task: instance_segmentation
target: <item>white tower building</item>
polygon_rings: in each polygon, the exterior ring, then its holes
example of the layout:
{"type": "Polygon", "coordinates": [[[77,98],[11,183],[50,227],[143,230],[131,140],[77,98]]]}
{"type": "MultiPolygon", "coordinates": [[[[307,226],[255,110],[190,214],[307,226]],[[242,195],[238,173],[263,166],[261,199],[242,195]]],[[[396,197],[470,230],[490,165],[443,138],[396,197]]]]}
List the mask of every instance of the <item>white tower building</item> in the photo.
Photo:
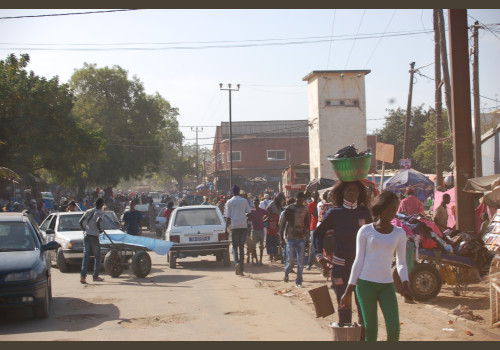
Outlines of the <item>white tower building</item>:
{"type": "Polygon", "coordinates": [[[353,144],[360,151],[365,151],[367,147],[366,112],[365,87],[365,75],[370,73],[370,70],[350,70],[344,71],[329,70],[325,71],[313,71],[302,79],[308,82],[308,108],[309,134],[310,174],[311,180],[321,178],[337,179],[327,158],[341,148],[353,144]]]}

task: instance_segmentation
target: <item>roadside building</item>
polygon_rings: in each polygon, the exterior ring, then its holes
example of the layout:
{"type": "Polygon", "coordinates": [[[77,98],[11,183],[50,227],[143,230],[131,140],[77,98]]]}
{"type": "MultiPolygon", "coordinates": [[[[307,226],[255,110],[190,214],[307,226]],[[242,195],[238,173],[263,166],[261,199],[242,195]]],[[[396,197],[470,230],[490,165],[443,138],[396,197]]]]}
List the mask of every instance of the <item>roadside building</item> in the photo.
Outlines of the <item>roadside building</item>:
{"type": "MultiPolygon", "coordinates": [[[[309,160],[308,120],[277,120],[275,121],[250,121],[232,122],[233,182],[244,181],[248,179],[262,178],[267,181],[267,186],[277,191],[281,180],[282,171],[291,165],[308,164],[309,160]]],[[[229,191],[230,158],[229,131],[229,122],[221,122],[216,128],[213,150],[214,163],[212,176],[217,190],[229,191]]],[[[240,183],[243,189],[247,190],[244,184],[240,183]]]]}

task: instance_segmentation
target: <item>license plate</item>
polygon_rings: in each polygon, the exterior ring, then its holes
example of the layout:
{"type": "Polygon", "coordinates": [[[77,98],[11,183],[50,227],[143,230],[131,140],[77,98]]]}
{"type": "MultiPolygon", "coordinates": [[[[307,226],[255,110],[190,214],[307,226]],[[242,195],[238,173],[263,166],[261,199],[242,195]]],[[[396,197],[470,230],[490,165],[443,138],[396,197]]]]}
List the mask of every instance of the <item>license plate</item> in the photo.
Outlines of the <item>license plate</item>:
{"type": "Polygon", "coordinates": [[[210,236],[192,236],[194,237],[189,237],[189,241],[208,241],[210,240],[210,236]]]}

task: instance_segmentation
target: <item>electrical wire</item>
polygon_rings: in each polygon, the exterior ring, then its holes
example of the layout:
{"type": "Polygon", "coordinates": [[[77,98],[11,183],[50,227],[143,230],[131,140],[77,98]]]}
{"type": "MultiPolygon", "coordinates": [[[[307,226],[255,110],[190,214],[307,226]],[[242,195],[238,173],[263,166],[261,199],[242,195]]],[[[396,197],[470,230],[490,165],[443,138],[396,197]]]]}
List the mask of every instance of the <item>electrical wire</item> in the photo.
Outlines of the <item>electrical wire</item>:
{"type": "Polygon", "coordinates": [[[366,12],[366,9],[364,9],[360,22],[358,26],[357,32],[351,47],[351,49],[346,62],[344,70],[345,69],[346,69],[352,53],[354,45],[358,36],[359,31],[361,27],[364,16],[366,12]]]}
{"type": "Polygon", "coordinates": [[[28,18],[50,17],[61,16],[78,15],[95,14],[107,13],[120,12],[133,11],[144,10],[142,9],[119,9],[117,10],[105,10],[101,11],[81,12],[74,13],[52,14],[30,15],[17,16],[5,17],[0,17],[0,21],[1,20],[28,18]]]}
{"type": "MultiPolygon", "coordinates": [[[[327,61],[327,66],[326,70],[328,70],[329,69],[330,55],[333,42],[333,40],[330,41],[330,42],[327,61]]],[[[333,39],[334,28],[336,13],[336,9],[334,9],[333,21],[332,26],[331,36],[333,39]]]]}
{"type": "MultiPolygon", "coordinates": [[[[469,17],[473,19],[479,23],[483,28],[491,32],[496,38],[500,40],[500,37],[496,35],[494,31],[489,28],[489,26],[484,24],[472,16],[468,14],[467,13],[468,17],[469,17]]],[[[494,24],[497,25],[499,24],[494,24]]]]}
{"type": "MultiPolygon", "coordinates": [[[[383,37],[381,36],[378,41],[368,60],[367,61],[364,66],[365,67],[367,66],[372,57],[379,45],[383,37]]],[[[396,8],[392,15],[389,21],[384,30],[384,33],[382,34],[385,34],[397,11],[397,9],[396,8]]]]}
{"type": "MultiPolygon", "coordinates": [[[[271,43],[249,44],[219,45],[189,46],[150,47],[129,47],[85,48],[69,48],[65,47],[61,48],[53,48],[47,47],[43,48],[29,47],[2,47],[1,50],[15,50],[20,51],[24,50],[39,51],[152,51],[175,50],[188,50],[211,49],[238,48],[258,47],[275,46],[301,45],[306,44],[313,44],[327,42],[331,41],[333,39],[318,39],[316,40],[308,40],[271,43]]],[[[416,31],[414,32],[398,33],[390,34],[386,33],[383,37],[388,37],[407,36],[424,34],[428,32],[416,31]]],[[[333,40],[338,41],[363,40],[379,38],[381,35],[371,35],[371,36],[348,38],[333,40]]],[[[26,45],[24,44],[10,44],[13,45],[26,45]]]]}

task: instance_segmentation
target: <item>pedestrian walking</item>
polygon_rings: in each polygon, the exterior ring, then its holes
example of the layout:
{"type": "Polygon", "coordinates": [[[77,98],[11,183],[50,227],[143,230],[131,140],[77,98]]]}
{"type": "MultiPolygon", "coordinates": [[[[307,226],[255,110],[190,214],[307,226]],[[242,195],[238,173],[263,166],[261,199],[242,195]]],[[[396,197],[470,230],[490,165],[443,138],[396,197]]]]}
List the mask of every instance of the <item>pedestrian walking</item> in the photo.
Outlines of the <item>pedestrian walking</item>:
{"type": "Polygon", "coordinates": [[[153,231],[155,226],[155,222],[156,214],[153,204],[153,200],[151,197],[149,200],[148,212],[147,213],[148,225],[148,230],[153,231]]]}
{"type": "Polygon", "coordinates": [[[80,283],[87,284],[86,279],[88,266],[91,254],[92,253],[94,257],[94,264],[93,281],[103,281],[103,278],[99,277],[101,258],[99,239],[99,234],[103,232],[101,226],[101,222],[104,216],[104,213],[102,209],[104,202],[102,198],[98,198],[95,203],[95,208],[89,209],[86,211],[79,221],[80,226],[84,232],[84,248],[81,272],[80,283]]]}
{"type": "MultiPolygon", "coordinates": [[[[371,212],[368,208],[367,197],[367,191],[364,185],[359,181],[338,181],[332,190],[332,196],[335,207],[329,209],[320,225],[315,230],[313,237],[314,254],[324,270],[327,270],[329,262],[323,255],[323,240],[326,234],[329,230],[333,230],[333,258],[331,262],[332,266],[330,273],[332,284],[337,300],[339,306],[342,297],[347,287],[347,283],[349,279],[356,252],[356,238],[359,228],[365,224],[372,222],[371,212]]],[[[352,309],[347,307],[338,309],[339,320],[339,324],[351,323],[352,317],[352,309]]],[[[355,297],[358,313],[358,323],[363,325],[363,318],[359,304],[358,299],[355,297]]],[[[364,339],[364,333],[362,330],[361,339],[364,339]]]]}
{"type": "Polygon", "coordinates": [[[140,212],[135,209],[136,205],[135,201],[133,200],[129,202],[130,209],[124,213],[123,220],[125,229],[128,234],[138,236],[142,235],[142,216],[141,212],[140,212]]]}
{"type": "Polygon", "coordinates": [[[396,252],[396,267],[402,283],[401,295],[408,299],[413,299],[409,287],[406,259],[406,249],[407,237],[405,232],[401,227],[393,226],[390,221],[395,217],[399,204],[398,195],[386,190],[373,200],[371,208],[373,216],[377,219],[374,223],[366,224],[361,227],[356,237],[356,257],[351,272],[347,288],[340,302],[340,306],[351,309],[351,293],[355,290],[363,315],[366,341],[376,341],[378,332],[377,304],[379,304],[385,319],[388,341],[399,341],[400,327],[398,307],[392,272],[392,259],[396,252]]]}
{"type": "Polygon", "coordinates": [[[281,258],[278,251],[278,247],[280,243],[279,228],[278,229],[279,218],[283,210],[283,206],[285,199],[285,195],[281,192],[276,195],[274,200],[269,205],[266,209],[269,213],[268,218],[264,220],[268,224],[266,232],[266,249],[269,256],[269,261],[271,262],[280,260],[281,258]]]}
{"type": "Polygon", "coordinates": [[[260,202],[258,198],[259,197],[255,197],[253,203],[254,207],[251,211],[251,222],[252,226],[251,229],[252,249],[252,253],[255,257],[256,263],[263,266],[262,258],[264,247],[264,241],[265,237],[264,228],[264,217],[269,215],[268,211],[260,207],[260,202]],[[258,242],[260,252],[259,259],[257,262],[257,255],[256,248],[258,242]]]}
{"type": "Polygon", "coordinates": [[[310,238],[309,240],[310,244],[305,248],[308,252],[309,256],[307,264],[307,270],[311,270],[313,264],[317,261],[313,253],[312,244],[312,237],[316,228],[318,224],[318,210],[319,194],[316,190],[312,195],[313,201],[308,204],[308,210],[311,217],[310,226],[310,238]]]}
{"type": "Polygon", "coordinates": [[[248,228],[247,227],[247,218],[251,211],[250,207],[247,200],[240,196],[240,189],[237,185],[233,185],[232,191],[234,196],[226,202],[225,209],[225,215],[226,219],[225,234],[228,235],[228,226],[231,225],[231,232],[233,256],[235,264],[235,272],[237,275],[244,276],[244,261],[245,257],[244,252],[245,245],[248,228]]]}
{"type": "Polygon", "coordinates": [[[295,282],[296,288],[302,288],[302,284],[303,280],[302,275],[303,270],[305,249],[309,242],[311,216],[310,216],[308,208],[305,203],[306,195],[302,192],[298,192],[296,196],[296,202],[288,206],[284,212],[284,219],[280,228],[280,235],[282,242],[286,241],[287,258],[284,273],[284,281],[289,282],[289,274],[293,267],[295,258],[297,261],[297,273],[295,282]]]}
{"type": "Polygon", "coordinates": [[[264,198],[260,204],[260,208],[264,209],[268,209],[267,208],[272,201],[270,198],[270,195],[266,193],[265,195],[264,193],[264,198]]]}

